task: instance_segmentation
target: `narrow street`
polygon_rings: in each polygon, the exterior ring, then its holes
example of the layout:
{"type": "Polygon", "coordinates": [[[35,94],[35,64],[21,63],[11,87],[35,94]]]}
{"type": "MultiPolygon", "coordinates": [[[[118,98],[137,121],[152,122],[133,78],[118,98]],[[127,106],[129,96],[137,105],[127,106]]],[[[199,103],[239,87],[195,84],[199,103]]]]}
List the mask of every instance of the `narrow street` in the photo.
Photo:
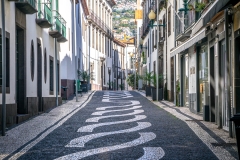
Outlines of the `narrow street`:
{"type": "MultiPolygon", "coordinates": [[[[80,159],[100,159],[104,160],[111,159],[136,159],[143,160],[147,159],[152,160],[163,159],[170,160],[174,159],[178,160],[197,159],[205,160],[224,159],[237,159],[237,151],[231,146],[221,147],[216,145],[213,147],[213,143],[209,145],[212,137],[216,139],[216,143],[221,143],[223,140],[215,135],[212,131],[203,126],[198,129],[196,126],[191,128],[190,124],[185,122],[156,105],[140,94],[133,91],[104,91],[106,92],[98,91],[92,93],[87,100],[86,105],[81,105],[75,108],[67,114],[41,132],[37,133],[36,136],[3,158],[8,159],[19,159],[23,160],[34,159],[55,159],[59,160],[80,159]],[[209,134],[209,137],[206,136],[205,132],[209,134]],[[196,130],[196,127],[199,131],[195,134],[196,130]]],[[[22,124],[29,127],[29,134],[38,130],[32,131],[29,124],[33,119],[22,124]]],[[[50,118],[45,122],[43,118],[39,123],[52,123],[50,118]]],[[[5,137],[0,137],[0,143],[3,147],[5,137]]],[[[1,155],[6,154],[1,146],[0,151],[1,155]]],[[[178,116],[186,116],[180,112],[178,116]]],[[[198,124],[194,120],[191,124],[198,124]]],[[[23,138],[17,138],[19,142],[23,138]]],[[[10,142],[13,144],[7,144],[14,146],[14,142],[10,142]]],[[[7,134],[11,133],[10,129],[7,134]]]]}

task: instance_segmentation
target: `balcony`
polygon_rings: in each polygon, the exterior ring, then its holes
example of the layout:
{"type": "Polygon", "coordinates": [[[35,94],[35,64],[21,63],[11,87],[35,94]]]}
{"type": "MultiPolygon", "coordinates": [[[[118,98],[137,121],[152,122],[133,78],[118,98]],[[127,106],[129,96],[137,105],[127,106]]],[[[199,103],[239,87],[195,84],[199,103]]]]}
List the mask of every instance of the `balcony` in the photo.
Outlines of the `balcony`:
{"type": "Polygon", "coordinates": [[[90,15],[88,17],[89,20],[100,29],[104,32],[105,32],[107,36],[110,36],[108,37],[113,38],[113,34],[112,30],[108,27],[107,26],[93,11],[89,9],[90,15]]]}
{"type": "Polygon", "coordinates": [[[53,37],[53,38],[57,38],[57,41],[60,42],[65,42],[67,41],[66,36],[66,22],[57,11],[54,10],[52,13],[53,17],[53,21],[52,26],[49,31],[49,35],[53,37]]]}
{"type": "MultiPolygon", "coordinates": [[[[185,33],[185,28],[183,28],[182,20],[184,16],[184,13],[183,12],[179,12],[177,17],[177,14],[175,18],[176,26],[175,30],[176,32],[176,41],[183,41],[189,38],[191,33],[189,32],[185,33]],[[180,20],[179,18],[180,16],[180,20]]],[[[186,22],[187,21],[184,21],[184,26],[186,22]]]]}
{"type": "Polygon", "coordinates": [[[36,8],[37,3],[36,0],[19,0],[15,2],[16,8],[17,8],[22,12],[25,14],[33,14],[37,12],[37,6],[36,8]]]}
{"type": "Polygon", "coordinates": [[[36,23],[42,28],[48,28],[52,27],[52,12],[50,8],[51,2],[48,0],[47,1],[47,3],[38,3],[38,12],[36,20],[36,23]]]}

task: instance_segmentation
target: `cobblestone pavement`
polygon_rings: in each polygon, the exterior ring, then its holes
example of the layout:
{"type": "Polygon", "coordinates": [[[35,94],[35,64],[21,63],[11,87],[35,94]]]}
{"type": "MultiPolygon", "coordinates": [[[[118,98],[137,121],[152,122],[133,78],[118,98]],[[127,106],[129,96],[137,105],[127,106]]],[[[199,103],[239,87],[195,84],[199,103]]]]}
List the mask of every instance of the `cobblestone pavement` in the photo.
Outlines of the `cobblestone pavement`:
{"type": "Polygon", "coordinates": [[[59,112],[68,112],[63,116],[53,122],[49,112],[47,117],[39,118],[38,125],[30,121],[22,124],[25,129],[29,127],[27,131],[22,130],[21,137],[15,136],[15,140],[10,140],[13,133],[17,133],[21,129],[21,125],[7,132],[9,138],[4,137],[0,137],[0,145],[5,147],[0,150],[0,158],[25,160],[30,159],[67,159],[87,159],[91,160],[96,159],[100,159],[104,160],[111,159],[126,159],[153,160],[158,159],[175,160],[186,160],[191,159],[196,160],[233,159],[237,159],[236,142],[228,138],[223,134],[216,133],[195,117],[191,117],[186,111],[178,110],[167,102],[160,103],[156,105],[143,96],[139,93],[132,91],[129,92],[125,91],[107,91],[103,92],[99,91],[91,95],[87,101],[79,106],[76,105],[70,112],[67,107],[61,108],[59,112]],[[230,144],[230,141],[232,145],[217,145],[220,143],[230,144]],[[41,125],[45,126],[47,124],[52,124],[42,128],[41,125]],[[12,146],[15,149],[7,149],[12,146]],[[39,132],[38,127],[41,128],[39,132]]]}

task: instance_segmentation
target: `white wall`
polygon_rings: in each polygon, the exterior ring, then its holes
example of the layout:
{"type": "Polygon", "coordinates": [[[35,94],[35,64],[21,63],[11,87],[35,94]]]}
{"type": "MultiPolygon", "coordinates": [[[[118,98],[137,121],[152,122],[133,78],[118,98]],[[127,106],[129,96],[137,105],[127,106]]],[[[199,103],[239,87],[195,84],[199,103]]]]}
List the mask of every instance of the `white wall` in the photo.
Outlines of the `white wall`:
{"type": "MultiPolygon", "coordinates": [[[[15,46],[15,36],[16,38],[15,31],[15,3],[13,2],[5,1],[5,25],[6,33],[7,31],[10,35],[10,93],[7,93],[6,96],[6,104],[11,104],[15,103],[16,98],[15,91],[16,86],[15,81],[16,76],[15,75],[16,69],[15,71],[16,66],[15,59],[16,59],[15,54],[16,47],[15,46]]],[[[2,102],[2,94],[0,94],[0,105],[2,102]]],[[[2,30],[2,19],[0,22],[0,27],[2,30]]],[[[1,3],[0,6],[1,8],[1,3]]]]}

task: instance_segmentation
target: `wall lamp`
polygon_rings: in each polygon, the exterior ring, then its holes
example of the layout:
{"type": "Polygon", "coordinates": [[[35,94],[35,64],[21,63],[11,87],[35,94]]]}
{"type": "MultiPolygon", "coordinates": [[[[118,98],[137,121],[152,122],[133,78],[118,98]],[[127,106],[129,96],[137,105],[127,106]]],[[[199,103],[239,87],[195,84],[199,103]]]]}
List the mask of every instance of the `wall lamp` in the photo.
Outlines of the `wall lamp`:
{"type": "Polygon", "coordinates": [[[144,47],[146,49],[148,48],[143,46],[143,42],[142,37],[139,42],[141,51],[144,47]]]}
{"type": "Polygon", "coordinates": [[[152,9],[151,11],[148,16],[149,16],[150,22],[150,24],[148,26],[152,28],[156,26],[158,26],[161,27],[159,26],[165,27],[165,24],[154,25],[153,22],[154,24],[154,20],[156,17],[156,15],[152,9]]]}
{"type": "Polygon", "coordinates": [[[183,3],[184,8],[180,8],[179,10],[180,12],[184,12],[184,15],[186,15],[189,10],[187,2],[189,1],[187,0],[183,0],[184,4],[183,3]]]}

